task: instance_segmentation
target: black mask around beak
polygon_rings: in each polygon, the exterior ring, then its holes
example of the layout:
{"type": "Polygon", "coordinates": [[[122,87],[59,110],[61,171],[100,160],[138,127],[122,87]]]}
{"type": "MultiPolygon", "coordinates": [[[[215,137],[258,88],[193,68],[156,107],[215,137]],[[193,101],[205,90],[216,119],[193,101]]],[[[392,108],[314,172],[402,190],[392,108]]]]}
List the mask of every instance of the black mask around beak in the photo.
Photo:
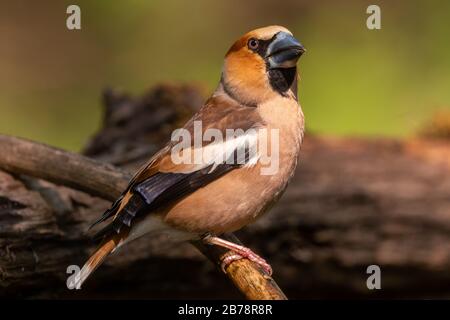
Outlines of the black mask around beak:
{"type": "Polygon", "coordinates": [[[300,57],[306,50],[299,41],[294,38],[291,34],[284,32],[279,32],[268,46],[265,58],[269,65],[269,69],[286,68],[290,68],[295,67],[297,62],[300,57]]]}

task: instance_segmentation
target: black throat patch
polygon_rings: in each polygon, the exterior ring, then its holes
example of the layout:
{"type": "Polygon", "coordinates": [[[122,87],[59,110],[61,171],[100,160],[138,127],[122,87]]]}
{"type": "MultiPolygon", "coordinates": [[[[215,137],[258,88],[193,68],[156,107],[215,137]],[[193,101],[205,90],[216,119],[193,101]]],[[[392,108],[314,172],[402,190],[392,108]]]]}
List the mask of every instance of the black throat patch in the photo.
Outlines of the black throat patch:
{"type": "Polygon", "coordinates": [[[290,89],[296,77],[296,67],[291,68],[269,69],[267,65],[268,76],[270,84],[274,90],[281,94],[282,96],[286,96],[286,92],[290,89]]]}

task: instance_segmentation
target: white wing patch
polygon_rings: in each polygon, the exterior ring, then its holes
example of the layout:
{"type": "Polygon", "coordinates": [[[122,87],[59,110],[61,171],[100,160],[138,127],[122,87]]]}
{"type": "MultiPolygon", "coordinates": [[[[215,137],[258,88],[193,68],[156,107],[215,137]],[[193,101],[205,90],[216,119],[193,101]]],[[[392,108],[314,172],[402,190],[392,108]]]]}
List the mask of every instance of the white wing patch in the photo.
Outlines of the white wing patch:
{"type": "Polygon", "coordinates": [[[211,135],[215,137],[213,142],[207,145],[198,147],[192,147],[190,142],[188,147],[181,148],[174,146],[171,151],[172,161],[176,164],[185,164],[190,165],[189,172],[200,170],[212,165],[210,172],[214,171],[220,164],[230,164],[243,165],[243,167],[250,167],[255,166],[259,159],[258,148],[258,133],[256,129],[250,129],[242,134],[234,135],[222,140],[217,138],[217,135],[211,135]]]}

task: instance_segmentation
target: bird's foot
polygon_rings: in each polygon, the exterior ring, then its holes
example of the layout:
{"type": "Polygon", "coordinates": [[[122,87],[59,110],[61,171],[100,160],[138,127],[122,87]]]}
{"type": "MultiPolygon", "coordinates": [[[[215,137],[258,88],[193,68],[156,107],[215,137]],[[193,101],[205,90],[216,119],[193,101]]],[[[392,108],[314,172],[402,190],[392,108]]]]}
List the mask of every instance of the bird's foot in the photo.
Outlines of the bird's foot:
{"type": "Polygon", "coordinates": [[[272,269],[270,265],[261,257],[255,253],[250,249],[244,246],[213,236],[207,236],[202,240],[207,243],[220,246],[231,250],[235,254],[230,254],[225,256],[222,261],[221,265],[221,269],[226,273],[226,267],[234,261],[246,258],[262,267],[265,272],[270,276],[272,275],[272,269]]]}
{"type": "Polygon", "coordinates": [[[272,269],[270,265],[261,257],[249,249],[245,247],[242,248],[246,251],[237,251],[233,250],[234,254],[227,255],[222,261],[221,266],[222,271],[226,274],[226,269],[232,262],[245,258],[249,259],[249,260],[254,262],[263,268],[263,269],[270,277],[272,274],[272,269]]]}

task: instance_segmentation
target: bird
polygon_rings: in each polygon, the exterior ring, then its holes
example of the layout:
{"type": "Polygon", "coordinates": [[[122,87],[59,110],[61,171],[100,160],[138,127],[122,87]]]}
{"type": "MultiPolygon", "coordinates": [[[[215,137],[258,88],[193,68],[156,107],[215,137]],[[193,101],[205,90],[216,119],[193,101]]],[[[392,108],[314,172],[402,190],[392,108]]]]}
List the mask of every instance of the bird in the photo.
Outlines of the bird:
{"type": "Polygon", "coordinates": [[[298,59],[306,50],[287,28],[275,25],[259,28],[248,32],[234,42],[225,55],[219,84],[213,93],[190,120],[172,136],[170,141],[159,151],[135,174],[122,194],[91,227],[100,223],[107,224],[93,236],[101,243],[75,277],[73,285],[79,287],[106,258],[110,254],[125,244],[147,234],[165,234],[173,243],[197,240],[229,249],[233,253],[222,261],[222,270],[234,260],[246,258],[261,266],[267,274],[272,275],[272,268],[265,260],[250,249],[221,238],[224,233],[236,231],[253,222],[274,205],[286,188],[296,169],[304,134],[304,116],[297,96],[297,82],[299,78],[297,67],[298,59]],[[194,139],[180,139],[187,135],[193,135],[194,139]],[[272,153],[268,157],[268,148],[272,153]]]}

